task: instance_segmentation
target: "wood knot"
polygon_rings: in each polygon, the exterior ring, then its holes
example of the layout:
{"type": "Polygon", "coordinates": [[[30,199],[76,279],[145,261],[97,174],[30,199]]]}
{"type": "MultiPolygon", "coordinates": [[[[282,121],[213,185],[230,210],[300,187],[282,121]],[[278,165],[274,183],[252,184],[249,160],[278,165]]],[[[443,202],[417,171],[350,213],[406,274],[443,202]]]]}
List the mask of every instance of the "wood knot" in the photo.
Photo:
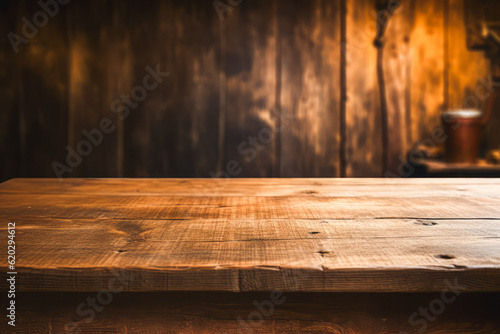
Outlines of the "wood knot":
{"type": "Polygon", "coordinates": [[[438,224],[436,222],[420,220],[416,220],[414,223],[414,224],[426,226],[433,226],[438,224]]]}

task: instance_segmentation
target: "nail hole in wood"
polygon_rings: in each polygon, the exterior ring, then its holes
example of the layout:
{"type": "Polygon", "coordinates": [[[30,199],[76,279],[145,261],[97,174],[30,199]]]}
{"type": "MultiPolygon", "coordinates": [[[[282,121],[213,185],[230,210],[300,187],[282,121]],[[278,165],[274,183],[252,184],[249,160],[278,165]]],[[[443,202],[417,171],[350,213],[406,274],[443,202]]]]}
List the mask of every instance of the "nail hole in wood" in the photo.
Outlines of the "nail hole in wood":
{"type": "Polygon", "coordinates": [[[127,250],[119,250],[116,252],[120,253],[127,252],[127,250]]]}
{"type": "Polygon", "coordinates": [[[325,254],[329,254],[331,252],[324,251],[320,251],[316,253],[320,254],[321,257],[324,257],[325,254]]]}
{"type": "Polygon", "coordinates": [[[438,255],[435,257],[442,259],[454,259],[455,257],[451,255],[441,254],[439,255],[438,255]]]}
{"type": "Polygon", "coordinates": [[[321,232],[309,232],[309,234],[316,235],[314,234],[318,234],[321,232]]]}

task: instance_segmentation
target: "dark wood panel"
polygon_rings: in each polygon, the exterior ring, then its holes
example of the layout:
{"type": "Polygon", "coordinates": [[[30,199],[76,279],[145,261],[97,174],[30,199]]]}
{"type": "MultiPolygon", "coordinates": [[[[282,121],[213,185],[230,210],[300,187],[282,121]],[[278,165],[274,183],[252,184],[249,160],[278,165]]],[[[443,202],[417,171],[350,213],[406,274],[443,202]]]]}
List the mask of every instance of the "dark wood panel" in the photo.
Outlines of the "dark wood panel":
{"type": "MultiPolygon", "coordinates": [[[[58,14],[53,17],[37,15],[40,20],[32,37],[28,39],[28,43],[19,47],[19,54],[10,56],[15,57],[18,69],[15,73],[19,82],[16,84],[19,112],[20,156],[21,160],[20,173],[28,177],[47,176],[54,177],[55,173],[52,165],[54,161],[64,162],[66,154],[65,147],[68,140],[68,115],[67,111],[68,91],[68,70],[69,58],[66,31],[67,24],[65,8],[61,6],[58,14]]],[[[36,2],[20,1],[16,20],[18,24],[18,34],[22,34],[22,22],[20,17],[24,17],[33,24],[34,13],[40,13],[41,8],[36,2]]]]}
{"type": "Polygon", "coordinates": [[[83,175],[87,176],[106,177],[117,175],[118,169],[118,135],[117,124],[118,116],[111,109],[112,102],[115,98],[116,91],[109,84],[112,80],[116,80],[116,75],[120,75],[118,80],[126,78],[123,73],[117,72],[115,67],[121,60],[110,59],[115,45],[115,38],[113,26],[113,7],[111,2],[91,0],[83,2],[75,2],[68,6],[68,33],[70,58],[69,63],[69,75],[68,132],[68,145],[81,159],[72,158],[75,167],[69,166],[74,169],[68,176],[73,177],[83,175]],[[84,131],[91,132],[93,139],[89,139],[89,135],[85,135],[84,131]],[[107,119],[107,126],[101,126],[102,121],[107,119]],[[102,128],[107,129],[107,133],[101,132],[102,128]]]}
{"type": "Polygon", "coordinates": [[[125,120],[124,161],[125,175],[157,177],[174,176],[188,176],[209,177],[210,170],[215,170],[218,154],[219,93],[220,46],[220,31],[218,17],[211,2],[203,3],[195,1],[171,1],[151,3],[146,6],[129,2],[129,14],[133,23],[130,29],[132,36],[130,41],[132,48],[140,46],[143,51],[133,56],[134,85],[142,83],[142,78],[149,73],[144,69],[148,66],[168,74],[157,87],[150,91],[146,99],[130,112],[130,116],[125,120]]]}
{"type": "Polygon", "coordinates": [[[275,156],[276,136],[276,114],[273,110],[276,104],[275,88],[276,84],[276,52],[277,46],[276,1],[242,1],[222,22],[225,38],[225,66],[226,88],[224,155],[219,167],[226,171],[234,171],[234,176],[270,176],[274,173],[276,161],[275,156]],[[231,168],[229,164],[233,161],[238,162],[238,167],[231,168]]]}
{"type": "MultiPolygon", "coordinates": [[[[499,315],[499,294],[461,294],[455,297],[452,292],[445,295],[446,300],[453,300],[448,303],[442,303],[442,294],[346,294],[324,293],[320,294],[302,293],[247,293],[241,294],[196,292],[192,293],[114,293],[109,304],[97,303],[101,312],[94,312],[94,321],[89,321],[92,312],[78,315],[76,309],[81,302],[85,307],[87,298],[96,296],[88,293],[56,294],[52,293],[20,294],[18,329],[24,332],[39,333],[50,331],[62,333],[67,323],[83,333],[272,333],[374,333],[411,333],[424,330],[428,333],[500,333],[499,315]],[[431,308],[427,320],[419,310],[431,308]],[[441,302],[444,306],[444,310],[439,309],[441,302]]],[[[90,311],[91,307],[87,306],[80,311],[90,311]]]]}
{"type": "Polygon", "coordinates": [[[340,1],[318,1],[280,1],[279,20],[281,51],[281,112],[282,116],[280,124],[281,132],[281,176],[325,176],[340,176],[339,152],[340,148],[340,65],[341,52],[340,1]]]}
{"type": "MultiPolygon", "coordinates": [[[[458,0],[436,1],[404,1],[391,20],[386,32],[383,58],[385,102],[381,107],[380,84],[377,79],[377,52],[374,44],[376,21],[376,0],[218,2],[180,1],[119,2],[88,0],[59,6],[59,12],[15,55],[6,37],[2,46],[2,112],[0,125],[3,179],[14,175],[54,177],[53,161],[66,165],[67,145],[77,152],[80,141],[88,140],[81,130],[98,129],[102,118],[111,118],[113,130],[68,172],[61,171],[63,176],[186,176],[207,177],[229,173],[237,176],[342,176],[340,155],[346,156],[346,176],[382,176],[384,159],[390,172],[397,175],[400,160],[416,141],[433,142],[433,128],[440,125],[441,110],[461,106],[475,106],[478,86],[481,97],[484,89],[480,79],[487,79],[491,71],[483,52],[466,50],[463,2],[458,0]],[[160,71],[171,73],[157,88],[150,90],[123,121],[112,109],[113,102],[143,83],[147,66],[156,69],[157,64],[160,71]],[[346,35],[346,45],[341,45],[341,33],[346,35]],[[340,98],[346,94],[345,106],[340,98]]],[[[21,32],[21,16],[31,17],[42,8],[35,2],[21,1],[2,4],[2,30],[21,32]]],[[[495,111],[486,131],[484,149],[497,148],[500,142],[497,130],[500,114],[495,111]]]]}
{"type": "MultiPolygon", "coordinates": [[[[0,99],[1,103],[0,112],[0,182],[12,177],[21,176],[20,151],[20,139],[19,128],[20,130],[19,101],[18,92],[17,88],[20,82],[19,73],[17,63],[17,55],[15,50],[8,38],[3,38],[10,33],[18,33],[16,28],[18,19],[17,11],[17,5],[5,1],[0,3],[0,34],[3,36],[0,42],[0,83],[0,99]]],[[[24,50],[25,45],[21,44],[19,47],[24,50]]]]}

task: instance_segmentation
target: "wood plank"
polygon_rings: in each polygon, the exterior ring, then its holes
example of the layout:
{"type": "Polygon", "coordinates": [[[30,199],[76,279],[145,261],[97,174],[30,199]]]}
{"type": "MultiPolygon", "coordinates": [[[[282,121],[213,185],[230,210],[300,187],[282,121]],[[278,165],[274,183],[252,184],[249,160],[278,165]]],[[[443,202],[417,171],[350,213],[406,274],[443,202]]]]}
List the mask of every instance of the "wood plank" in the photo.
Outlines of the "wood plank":
{"type": "Polygon", "coordinates": [[[57,184],[67,192],[58,193],[53,181],[24,180],[10,180],[0,186],[0,216],[4,221],[16,221],[19,260],[16,265],[22,291],[97,291],[103,288],[116,270],[125,270],[127,277],[137,277],[129,291],[213,290],[218,291],[265,291],[280,289],[284,291],[405,292],[441,291],[446,279],[460,278],[469,291],[499,291],[500,251],[500,179],[454,180],[407,180],[407,184],[386,185],[384,179],[325,179],[317,186],[318,179],[240,179],[231,183],[242,185],[237,197],[220,187],[218,193],[182,195],[176,192],[182,188],[216,188],[219,180],[137,180],[135,186],[131,180],[74,180],[57,184]],[[290,190],[310,185],[324,193],[305,191],[286,195],[290,190]],[[42,188],[45,183],[46,193],[31,193],[31,189],[42,188]],[[297,287],[297,280],[304,271],[308,274],[297,287]],[[134,196],[138,189],[152,192],[134,196]]]}
{"type": "Polygon", "coordinates": [[[283,116],[281,123],[281,176],[290,177],[325,176],[340,176],[340,160],[339,156],[340,144],[340,58],[341,54],[340,41],[340,1],[318,1],[305,1],[280,3],[279,15],[281,52],[281,112],[283,116]]]}
{"type": "Polygon", "coordinates": [[[376,50],[373,44],[376,34],[376,18],[372,17],[375,9],[375,0],[363,0],[359,1],[347,0],[347,15],[346,22],[347,28],[346,62],[347,97],[346,106],[346,176],[350,177],[363,176],[382,176],[382,140],[380,106],[380,98],[376,72],[376,50]]]}
{"type": "Polygon", "coordinates": [[[235,175],[240,177],[269,176],[273,175],[275,168],[275,150],[276,138],[279,134],[275,132],[276,114],[273,110],[276,104],[275,90],[276,86],[276,47],[277,43],[276,20],[276,1],[255,0],[257,1],[243,1],[221,22],[223,26],[225,46],[225,70],[227,95],[226,100],[226,105],[224,155],[219,165],[219,170],[215,173],[233,171],[235,175]],[[228,164],[233,161],[237,161],[239,168],[228,168],[228,164]]]}
{"type": "MultiPolygon", "coordinates": [[[[162,176],[179,171],[175,165],[174,158],[179,147],[177,145],[178,129],[185,130],[178,120],[182,117],[180,109],[176,116],[174,104],[178,101],[177,97],[184,94],[181,77],[187,78],[187,73],[181,73],[188,65],[186,60],[177,57],[176,50],[180,49],[182,37],[175,27],[177,24],[175,12],[176,7],[173,1],[155,1],[146,6],[130,1],[126,3],[130,24],[128,32],[130,46],[139,45],[144,52],[134,52],[134,56],[130,61],[134,85],[141,85],[144,77],[150,75],[145,68],[149,67],[156,71],[157,65],[160,72],[168,72],[170,77],[160,78],[161,82],[151,79],[150,84],[157,87],[147,92],[146,98],[142,101],[137,101],[128,109],[129,113],[124,122],[124,132],[128,134],[124,139],[124,175],[131,177],[137,176],[142,177],[162,176]],[[155,25],[157,29],[151,29],[151,24],[155,25]],[[178,74],[175,65],[178,61],[178,74]],[[179,80],[171,80],[174,76],[179,80]]],[[[190,21],[186,17],[186,10],[179,9],[179,14],[189,25],[190,21]]],[[[189,112],[182,109],[182,113],[189,112]]]]}
{"type": "Polygon", "coordinates": [[[500,179],[451,179],[447,178],[421,179],[399,179],[395,182],[389,182],[385,179],[371,179],[367,178],[359,179],[307,179],[297,178],[284,180],[277,178],[255,179],[237,178],[228,183],[210,179],[135,179],[65,179],[63,183],[55,179],[14,179],[0,184],[0,194],[23,194],[27,192],[31,194],[52,194],[56,195],[71,194],[81,195],[92,194],[96,196],[165,196],[258,196],[315,197],[319,196],[334,197],[372,197],[425,198],[438,196],[451,198],[460,197],[500,197],[500,179]]]}
{"type": "Polygon", "coordinates": [[[148,92],[148,96],[130,111],[130,115],[125,121],[124,158],[124,173],[129,176],[152,177],[172,176],[177,177],[187,176],[208,177],[210,170],[215,170],[218,157],[219,79],[218,75],[220,68],[220,31],[218,17],[211,2],[187,1],[157,1],[147,6],[129,1],[126,7],[131,10],[130,45],[141,45],[142,52],[135,52],[132,61],[134,84],[141,84],[148,66],[170,74],[156,88],[148,92]],[[151,30],[153,24],[156,28],[151,30]]]}
{"type": "Polygon", "coordinates": [[[320,264],[326,268],[374,268],[386,266],[410,267],[415,266],[454,266],[473,267],[477,265],[495,265],[500,255],[489,252],[488,248],[478,249],[467,246],[478,242],[482,239],[491,239],[492,245],[497,244],[500,231],[497,220],[362,220],[187,220],[157,221],[101,220],[21,219],[16,222],[20,235],[17,240],[21,243],[30,243],[30,249],[19,249],[21,261],[17,265],[29,268],[94,267],[108,267],[140,264],[146,267],[181,267],[188,262],[192,267],[221,266],[225,267],[268,266],[292,266],[316,268],[320,264]],[[207,247],[206,253],[188,261],[193,254],[183,255],[191,246],[193,250],[202,247],[207,247]],[[389,254],[396,249],[404,256],[396,261],[390,258],[389,254]],[[453,256],[453,264],[437,256],[442,253],[453,256]],[[309,252],[323,247],[325,254],[309,252]],[[49,258],[38,253],[42,249],[53,257],[49,258]],[[427,248],[417,247],[425,242],[427,248]],[[255,251],[264,252],[260,257],[255,251]],[[278,255],[270,256],[274,250],[278,255]],[[297,248],[287,251],[283,248],[297,248]],[[227,247],[227,252],[220,250],[227,247]],[[122,251],[128,254],[118,254],[122,251]]]}
{"type": "MultiPolygon", "coordinates": [[[[69,61],[68,42],[65,27],[67,26],[66,13],[67,7],[61,5],[58,14],[53,17],[47,16],[47,24],[38,28],[38,32],[30,39],[26,45],[20,45],[19,52],[15,57],[16,67],[15,74],[17,78],[16,89],[16,97],[19,110],[19,124],[15,125],[19,128],[20,169],[18,173],[27,177],[56,176],[52,166],[53,161],[64,162],[66,155],[65,146],[68,140],[68,123],[67,106],[69,85],[68,80],[68,69],[69,61]]],[[[25,17],[33,23],[33,15],[41,10],[37,2],[20,1],[18,5],[17,28],[16,33],[21,34],[22,23],[21,18],[25,17]]]]}
{"type": "Polygon", "coordinates": [[[121,99],[122,94],[129,94],[134,85],[142,84],[142,82],[134,82],[132,63],[133,55],[131,37],[131,31],[134,27],[131,23],[136,21],[131,18],[137,16],[137,11],[130,9],[129,5],[125,2],[120,2],[112,5],[112,20],[109,34],[110,36],[107,41],[109,48],[103,52],[105,56],[107,76],[101,83],[108,93],[107,98],[109,99],[110,109],[113,113],[113,120],[115,121],[116,131],[115,153],[116,157],[116,172],[110,175],[118,177],[124,177],[125,153],[125,138],[129,138],[125,134],[125,122],[126,118],[122,119],[124,116],[123,112],[116,113],[117,109],[112,105],[116,99],[121,99]]]}
{"type": "Polygon", "coordinates": [[[381,11],[379,15],[381,18],[385,15],[391,15],[382,41],[384,42],[382,57],[383,73],[387,114],[386,134],[387,138],[386,157],[384,176],[391,175],[399,175],[398,167],[405,159],[407,153],[411,147],[411,142],[409,139],[411,135],[411,125],[408,121],[410,114],[410,75],[409,71],[410,61],[411,8],[411,2],[407,1],[402,1],[397,9],[389,6],[381,11]]]}
{"type": "MultiPolygon", "coordinates": [[[[19,176],[21,168],[20,163],[20,143],[19,124],[20,120],[18,100],[18,87],[20,80],[17,63],[15,50],[8,38],[2,38],[0,45],[0,80],[3,84],[0,88],[0,101],[2,101],[2,111],[0,114],[0,155],[2,159],[0,166],[0,183],[12,177],[19,176]]],[[[0,21],[0,35],[7,36],[11,33],[18,33],[16,27],[18,22],[17,5],[13,5],[12,2],[0,2],[0,11],[2,18],[0,21]]],[[[21,43],[19,51],[26,46],[21,43]]]]}
{"type": "Polygon", "coordinates": [[[0,217],[13,220],[23,217],[37,218],[108,219],[210,219],[218,218],[245,219],[287,218],[292,219],[335,219],[382,218],[469,219],[480,218],[487,219],[500,218],[499,197],[484,197],[480,198],[454,197],[401,198],[393,197],[380,198],[372,197],[319,197],[309,196],[293,197],[271,196],[266,197],[230,196],[198,196],[194,197],[172,196],[154,196],[142,197],[74,195],[26,195],[2,196],[0,217]]]}
{"type": "MultiPolygon", "coordinates": [[[[68,165],[65,158],[61,162],[73,170],[69,173],[65,173],[63,177],[87,176],[104,177],[115,176],[119,170],[118,158],[119,146],[118,115],[112,111],[111,105],[116,96],[116,86],[108,81],[115,80],[120,67],[119,63],[109,58],[109,54],[117,45],[109,40],[114,38],[113,7],[111,3],[98,1],[89,1],[84,3],[74,2],[68,8],[68,28],[70,60],[69,73],[68,140],[67,144],[73,151],[72,166],[68,165]],[[102,136],[100,142],[95,134],[94,143],[84,134],[84,130],[94,134],[94,130],[99,131],[102,136]],[[102,127],[109,132],[104,134],[101,129],[102,119],[107,119],[108,126],[102,127]],[[76,153],[81,159],[75,158],[76,153]]],[[[58,144],[64,147],[65,141],[58,144]]],[[[123,73],[124,83],[126,74],[123,73]]]]}
{"type": "Polygon", "coordinates": [[[419,308],[426,307],[434,300],[442,300],[440,294],[342,294],[326,293],[316,294],[286,293],[271,301],[270,293],[246,294],[185,292],[181,293],[124,293],[113,295],[112,301],[96,314],[94,321],[88,322],[89,315],[79,316],[75,312],[78,304],[90,296],[84,293],[62,294],[21,294],[19,298],[21,316],[18,322],[18,329],[30,333],[49,332],[62,333],[68,321],[75,321],[82,333],[287,333],[367,333],[371,334],[386,333],[411,333],[425,328],[426,333],[496,333],[500,325],[497,315],[499,311],[498,294],[461,294],[451,303],[446,303],[444,311],[426,321],[418,313],[419,308]],[[416,311],[418,316],[410,324],[409,317],[416,311]],[[265,309],[255,306],[263,304],[265,309]]]}
{"type": "Polygon", "coordinates": [[[131,291],[194,290],[204,289],[210,290],[245,291],[281,289],[290,290],[301,271],[305,272],[297,289],[301,291],[438,291],[443,279],[460,277],[469,291],[500,290],[496,277],[499,266],[500,230],[497,220],[283,220],[203,220],[161,221],[22,219],[16,220],[18,252],[17,271],[21,274],[20,291],[90,291],[101,288],[114,272],[126,267],[127,275],[136,277],[131,291]]]}
{"type": "Polygon", "coordinates": [[[445,65],[445,58],[444,45],[445,41],[444,16],[445,1],[420,0],[422,1],[412,1],[414,19],[412,31],[410,36],[411,80],[411,109],[412,143],[419,141],[433,139],[432,131],[441,124],[441,112],[446,108],[445,101],[445,85],[444,81],[445,65]]]}

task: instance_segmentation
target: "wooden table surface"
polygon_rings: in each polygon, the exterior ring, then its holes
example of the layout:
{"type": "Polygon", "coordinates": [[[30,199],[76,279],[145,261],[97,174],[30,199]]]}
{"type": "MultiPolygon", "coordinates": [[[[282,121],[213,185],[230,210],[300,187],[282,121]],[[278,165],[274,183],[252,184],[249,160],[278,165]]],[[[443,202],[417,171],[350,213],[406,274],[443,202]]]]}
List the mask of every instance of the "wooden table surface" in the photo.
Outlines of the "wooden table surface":
{"type": "MultiPolygon", "coordinates": [[[[127,289],[131,291],[267,291],[271,290],[321,292],[432,292],[444,289],[446,279],[459,279],[468,292],[500,291],[500,179],[235,179],[227,180],[205,179],[63,179],[12,179],[0,185],[0,216],[2,220],[16,222],[17,268],[20,291],[97,291],[106,285],[115,270],[124,270],[133,280],[127,289]]],[[[7,223],[0,227],[6,233],[7,223]]]]}

